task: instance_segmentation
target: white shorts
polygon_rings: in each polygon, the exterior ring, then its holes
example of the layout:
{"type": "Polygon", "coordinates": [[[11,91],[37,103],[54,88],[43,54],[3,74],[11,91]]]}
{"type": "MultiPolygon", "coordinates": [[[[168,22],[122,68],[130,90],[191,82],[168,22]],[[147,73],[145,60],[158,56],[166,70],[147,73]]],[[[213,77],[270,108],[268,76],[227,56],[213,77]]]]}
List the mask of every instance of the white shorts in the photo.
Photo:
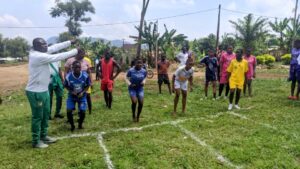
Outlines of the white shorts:
{"type": "Polygon", "coordinates": [[[182,82],[181,82],[177,80],[175,80],[174,85],[175,90],[176,89],[180,89],[186,91],[187,91],[188,87],[188,81],[182,82]]]}

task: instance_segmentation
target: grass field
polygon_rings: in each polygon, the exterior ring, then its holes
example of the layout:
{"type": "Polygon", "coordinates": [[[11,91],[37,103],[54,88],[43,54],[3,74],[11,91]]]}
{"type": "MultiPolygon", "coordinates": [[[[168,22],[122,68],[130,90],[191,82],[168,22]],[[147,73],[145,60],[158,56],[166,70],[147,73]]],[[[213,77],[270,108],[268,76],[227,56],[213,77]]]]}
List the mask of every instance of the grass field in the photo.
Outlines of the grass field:
{"type": "MultiPolygon", "coordinates": [[[[130,102],[125,83],[117,80],[114,92],[113,110],[107,110],[104,105],[102,94],[98,89],[99,85],[95,86],[95,91],[93,95],[93,114],[86,117],[84,130],[76,130],[71,134],[66,119],[60,120],[54,120],[50,122],[49,135],[60,138],[58,142],[43,150],[31,149],[31,140],[30,125],[31,117],[30,108],[23,91],[16,92],[4,101],[0,108],[0,155],[1,163],[0,168],[10,169],[37,168],[47,169],[66,168],[124,168],[128,169],[139,168],[156,168],[160,169],[179,168],[269,168],[285,169],[300,168],[300,102],[287,100],[290,84],[284,79],[277,78],[271,79],[255,79],[254,84],[254,98],[242,97],[240,105],[243,109],[227,112],[228,100],[223,99],[214,101],[210,98],[203,101],[203,80],[196,77],[194,92],[188,94],[187,114],[183,115],[179,114],[176,118],[170,116],[173,106],[173,96],[168,95],[165,86],[163,95],[158,95],[156,81],[148,81],[145,90],[145,103],[140,124],[132,123],[131,117],[130,102]]],[[[270,74],[284,74],[282,70],[272,70],[270,74]]],[[[269,73],[265,70],[259,71],[263,74],[269,73]]]]}

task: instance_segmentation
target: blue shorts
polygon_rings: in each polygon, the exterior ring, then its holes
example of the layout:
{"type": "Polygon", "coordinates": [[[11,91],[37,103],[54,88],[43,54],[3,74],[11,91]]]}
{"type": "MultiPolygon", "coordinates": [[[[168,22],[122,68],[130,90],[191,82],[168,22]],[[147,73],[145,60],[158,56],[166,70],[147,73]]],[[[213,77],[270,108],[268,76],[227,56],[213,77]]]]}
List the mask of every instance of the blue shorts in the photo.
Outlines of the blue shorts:
{"type": "Polygon", "coordinates": [[[75,110],[75,106],[76,102],[78,105],[78,109],[81,111],[86,111],[87,107],[87,103],[86,96],[84,96],[81,98],[79,98],[69,95],[67,99],[67,109],[70,110],[75,110]]]}
{"type": "Polygon", "coordinates": [[[130,97],[138,97],[136,98],[140,99],[144,98],[144,91],[143,87],[131,88],[129,87],[128,89],[130,97]]]}

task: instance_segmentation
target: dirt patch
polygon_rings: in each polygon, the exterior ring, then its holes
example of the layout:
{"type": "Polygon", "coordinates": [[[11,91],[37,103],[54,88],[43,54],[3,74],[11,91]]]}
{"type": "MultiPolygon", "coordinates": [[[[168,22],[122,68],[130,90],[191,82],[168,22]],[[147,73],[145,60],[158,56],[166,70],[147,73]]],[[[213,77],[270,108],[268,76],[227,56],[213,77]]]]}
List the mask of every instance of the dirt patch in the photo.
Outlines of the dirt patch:
{"type": "Polygon", "coordinates": [[[286,78],[289,76],[287,75],[282,74],[268,73],[257,73],[257,78],[262,79],[273,79],[286,78]]]}
{"type": "Polygon", "coordinates": [[[22,88],[26,85],[28,78],[28,64],[23,64],[16,66],[0,67],[0,95],[6,95],[11,92],[22,88]]]}
{"type": "MultiPolygon", "coordinates": [[[[27,82],[28,78],[28,64],[21,64],[23,65],[11,66],[1,66],[0,69],[0,95],[4,96],[7,95],[13,91],[23,89],[27,82]]],[[[267,73],[258,73],[256,78],[263,79],[272,79],[285,78],[288,76],[283,74],[267,73]]],[[[197,78],[204,78],[204,72],[202,71],[198,71],[193,75],[197,78]]],[[[127,73],[123,72],[117,77],[117,80],[124,81],[126,74],[127,73]]],[[[157,74],[155,70],[153,70],[154,72],[154,77],[150,79],[146,79],[149,81],[157,81],[157,74]]],[[[172,75],[174,71],[171,70],[176,69],[172,67],[170,72],[169,70],[169,76],[170,80],[172,79],[172,75]]],[[[95,74],[93,74],[93,79],[95,79],[95,74]]]]}

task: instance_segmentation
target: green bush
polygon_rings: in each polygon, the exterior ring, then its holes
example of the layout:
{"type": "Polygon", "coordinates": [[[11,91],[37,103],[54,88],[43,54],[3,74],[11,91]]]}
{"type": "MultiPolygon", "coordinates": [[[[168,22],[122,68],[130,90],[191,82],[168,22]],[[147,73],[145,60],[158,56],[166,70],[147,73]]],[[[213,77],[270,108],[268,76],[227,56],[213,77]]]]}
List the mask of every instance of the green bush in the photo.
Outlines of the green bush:
{"type": "Polygon", "coordinates": [[[282,56],[281,57],[282,63],[285,65],[289,65],[290,63],[291,58],[291,54],[286,54],[282,56]]]}
{"type": "Polygon", "coordinates": [[[265,64],[265,58],[262,54],[261,56],[257,56],[256,59],[258,64],[265,64]]]}
{"type": "Polygon", "coordinates": [[[264,55],[265,57],[265,64],[269,66],[269,65],[273,64],[276,60],[274,56],[266,54],[264,55]]]}
{"type": "Polygon", "coordinates": [[[276,60],[274,56],[267,54],[263,54],[265,55],[261,55],[256,57],[258,64],[265,64],[269,66],[273,64],[275,61],[276,60]]]}

